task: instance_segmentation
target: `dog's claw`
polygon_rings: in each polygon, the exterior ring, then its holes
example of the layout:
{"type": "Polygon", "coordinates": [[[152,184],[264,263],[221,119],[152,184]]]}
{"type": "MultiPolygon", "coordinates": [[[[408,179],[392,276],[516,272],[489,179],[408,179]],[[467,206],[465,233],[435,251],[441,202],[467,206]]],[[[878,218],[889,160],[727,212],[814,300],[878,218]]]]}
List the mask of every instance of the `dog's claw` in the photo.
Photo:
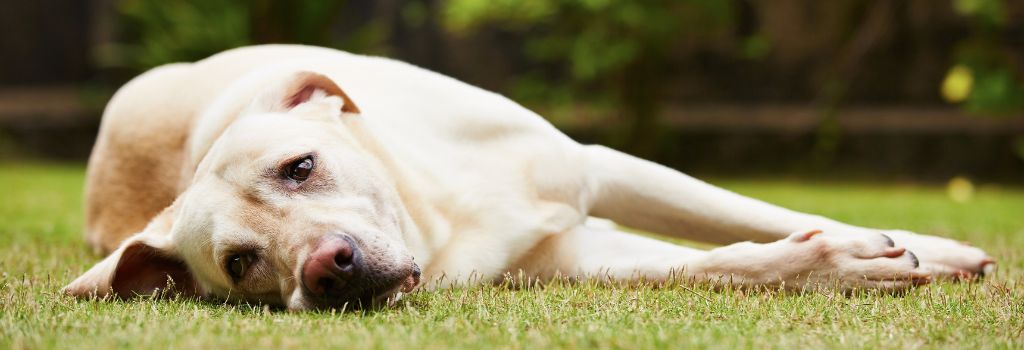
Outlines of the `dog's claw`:
{"type": "Polygon", "coordinates": [[[914,266],[914,268],[919,268],[920,266],[920,259],[917,257],[918,256],[911,251],[908,251],[908,254],[911,259],[912,259],[914,266]]]}
{"type": "Polygon", "coordinates": [[[982,261],[981,266],[981,276],[985,276],[990,275],[996,271],[997,265],[994,259],[989,258],[982,261]]]}
{"type": "Polygon", "coordinates": [[[895,247],[895,243],[892,238],[887,235],[883,234],[881,236],[887,240],[887,245],[890,247],[895,247]]]}

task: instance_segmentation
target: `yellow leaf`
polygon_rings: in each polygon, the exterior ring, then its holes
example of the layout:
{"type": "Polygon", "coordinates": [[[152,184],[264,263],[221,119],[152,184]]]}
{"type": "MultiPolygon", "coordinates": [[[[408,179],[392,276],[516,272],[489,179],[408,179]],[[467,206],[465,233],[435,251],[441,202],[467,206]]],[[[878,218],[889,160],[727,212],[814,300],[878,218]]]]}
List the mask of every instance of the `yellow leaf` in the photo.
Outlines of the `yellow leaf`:
{"type": "Polygon", "coordinates": [[[971,200],[973,197],[975,190],[973,183],[965,177],[961,176],[955,176],[947,183],[947,193],[952,200],[959,203],[965,203],[971,200]]]}
{"type": "Polygon", "coordinates": [[[941,91],[943,97],[947,102],[954,103],[964,102],[970,94],[973,86],[973,74],[970,68],[963,65],[956,65],[949,70],[942,84],[941,91]]]}

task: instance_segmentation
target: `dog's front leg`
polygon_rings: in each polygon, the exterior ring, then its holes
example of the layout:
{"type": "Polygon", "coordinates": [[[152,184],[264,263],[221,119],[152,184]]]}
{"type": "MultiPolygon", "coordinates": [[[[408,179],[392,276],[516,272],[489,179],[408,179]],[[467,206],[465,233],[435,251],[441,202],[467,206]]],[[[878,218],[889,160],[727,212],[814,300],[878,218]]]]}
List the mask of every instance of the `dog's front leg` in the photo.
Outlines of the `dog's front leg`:
{"type": "Polygon", "coordinates": [[[667,167],[600,146],[586,146],[586,153],[590,191],[591,215],[610,219],[626,226],[666,235],[712,243],[726,244],[744,241],[769,242],[783,238],[795,231],[814,229],[829,231],[851,231],[854,227],[819,216],[796,212],[737,194],[708,184],[667,167]]]}
{"type": "Polygon", "coordinates": [[[600,146],[587,146],[584,151],[587,167],[588,199],[591,215],[607,218],[630,227],[678,237],[713,243],[726,244],[744,241],[769,242],[781,239],[793,232],[819,229],[831,234],[859,235],[884,233],[893,239],[898,247],[904,247],[916,253],[921,260],[922,268],[939,276],[954,277],[972,276],[983,274],[993,267],[993,260],[981,250],[949,239],[894,230],[876,230],[853,226],[819,216],[796,212],[743,196],[713,186],[666,167],[600,146]]]}
{"type": "Polygon", "coordinates": [[[767,286],[792,290],[835,290],[870,289],[901,291],[929,281],[928,276],[917,269],[918,263],[914,255],[901,248],[893,247],[892,242],[880,234],[854,236],[827,234],[817,231],[800,232],[771,243],[742,242],[707,251],[684,247],[611,229],[580,226],[575,230],[551,237],[538,246],[510,271],[513,277],[520,276],[520,272],[531,278],[547,279],[557,276],[615,282],[644,281],[658,283],[665,281],[674,274],[680,282],[704,282],[719,286],[767,286]]]}

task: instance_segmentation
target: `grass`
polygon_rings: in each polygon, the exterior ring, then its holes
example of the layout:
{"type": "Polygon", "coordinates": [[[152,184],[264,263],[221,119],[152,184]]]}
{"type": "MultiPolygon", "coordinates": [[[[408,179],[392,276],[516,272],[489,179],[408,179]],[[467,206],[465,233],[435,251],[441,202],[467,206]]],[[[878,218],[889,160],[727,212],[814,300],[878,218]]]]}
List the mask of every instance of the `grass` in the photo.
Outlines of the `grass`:
{"type": "Polygon", "coordinates": [[[624,288],[560,284],[514,290],[492,286],[413,294],[394,308],[361,314],[276,312],[257,305],[226,305],[192,300],[80,301],[60,295],[58,289],[100,258],[90,254],[81,238],[83,169],[79,166],[0,164],[0,348],[305,348],[327,346],[334,348],[675,348],[693,347],[724,348],[1021,348],[1024,338],[1024,293],[1021,289],[1024,265],[1024,190],[982,185],[969,203],[954,203],[940,187],[931,186],[777,180],[714,181],[728,188],[799,210],[815,212],[860,225],[904,228],[970,240],[1000,259],[1000,273],[977,284],[936,283],[900,297],[867,293],[850,297],[827,294],[795,295],[771,292],[713,291],[701,286],[655,288],[643,286],[624,288]]]}

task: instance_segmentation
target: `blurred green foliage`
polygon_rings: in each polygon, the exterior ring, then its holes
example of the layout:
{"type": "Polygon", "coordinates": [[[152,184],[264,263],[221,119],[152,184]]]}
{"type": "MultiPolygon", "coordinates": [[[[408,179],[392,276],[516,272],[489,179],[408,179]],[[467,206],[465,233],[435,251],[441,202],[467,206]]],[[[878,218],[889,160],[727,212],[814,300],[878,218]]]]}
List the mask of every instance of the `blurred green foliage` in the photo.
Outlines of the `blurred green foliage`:
{"type": "MultiPolygon", "coordinates": [[[[469,35],[482,29],[498,28],[524,38],[524,55],[539,68],[520,77],[513,92],[516,97],[557,106],[583,104],[617,111],[627,127],[621,140],[609,140],[612,144],[643,155],[650,155],[658,140],[658,116],[665,86],[683,55],[693,55],[697,46],[718,42],[736,42],[731,54],[747,60],[762,59],[771,52],[774,43],[756,27],[751,34],[737,35],[737,16],[741,1],[727,0],[651,0],[629,1],[599,0],[447,0],[443,10],[443,22],[449,31],[461,35],[469,35]]],[[[954,12],[969,19],[971,33],[958,44],[947,78],[940,88],[947,102],[959,104],[970,113],[988,115],[1019,115],[1024,109],[1024,71],[1005,41],[1010,17],[1005,0],[951,0],[954,12]]],[[[846,96],[844,92],[856,75],[848,74],[833,77],[821,85],[818,99],[823,101],[817,143],[829,160],[838,147],[841,130],[835,117],[846,96]]],[[[851,19],[848,29],[852,43],[856,26],[870,24],[851,19]]],[[[866,54],[853,58],[836,57],[837,62],[847,60],[852,66],[866,54]]],[[[849,14],[851,18],[868,15],[849,14]]]]}
{"type": "Polygon", "coordinates": [[[166,63],[192,60],[210,55],[227,48],[251,44],[250,10],[242,1],[225,0],[187,1],[128,0],[118,3],[117,10],[121,16],[122,31],[124,38],[117,46],[106,48],[102,60],[107,66],[126,67],[140,70],[166,63]]]}
{"type": "MultiPolygon", "coordinates": [[[[520,73],[508,92],[518,99],[554,106],[582,104],[619,112],[623,119],[642,129],[654,126],[667,81],[686,55],[691,55],[701,47],[726,42],[733,44],[732,53],[740,59],[758,60],[773,50],[772,39],[754,28],[752,33],[737,34],[737,15],[741,0],[649,0],[627,1],[603,0],[438,0],[396,2],[394,16],[411,28],[423,28],[423,23],[440,23],[451,36],[472,36],[482,30],[497,30],[514,35],[523,42],[522,54],[529,62],[527,71],[520,73]]],[[[285,42],[337,47],[364,53],[385,53],[389,34],[389,18],[375,18],[341,35],[333,29],[346,11],[346,0],[299,1],[261,0],[123,0],[115,3],[118,16],[118,41],[97,48],[97,62],[106,67],[125,68],[135,73],[167,62],[194,61],[229,48],[260,43],[285,42]]],[[[940,88],[945,99],[978,114],[1010,114],[1024,110],[1024,73],[1020,58],[1007,49],[1005,37],[1012,18],[1006,0],[948,0],[954,12],[968,19],[971,34],[958,44],[945,84],[940,88]]],[[[389,6],[379,5],[377,14],[386,17],[389,6]]]]}
{"type": "Polygon", "coordinates": [[[968,112],[990,115],[1015,115],[1024,110],[1024,71],[1019,58],[1005,48],[1005,44],[1000,38],[1004,35],[1007,29],[1009,13],[1004,0],[952,0],[954,9],[957,13],[970,19],[971,33],[969,37],[958,44],[956,50],[956,62],[947,75],[947,82],[959,75],[964,82],[963,99],[952,98],[944,93],[947,102],[961,103],[968,112]]]}
{"type": "MultiPolygon", "coordinates": [[[[521,79],[515,91],[519,97],[562,104],[578,102],[613,105],[625,115],[630,131],[623,134],[625,146],[638,153],[649,153],[655,139],[649,134],[655,129],[666,73],[673,71],[671,54],[681,41],[705,41],[728,32],[733,27],[733,1],[707,0],[652,0],[630,1],[596,0],[450,0],[445,2],[443,21],[448,30],[459,35],[468,35],[484,26],[520,34],[525,40],[524,54],[539,67],[521,79]]],[[[749,51],[756,55],[766,44],[754,42],[749,51]]]]}
{"type": "Polygon", "coordinates": [[[449,30],[459,34],[465,34],[486,25],[528,34],[525,51],[528,56],[540,62],[567,62],[569,75],[576,82],[591,82],[629,69],[629,66],[665,55],[680,41],[680,35],[712,37],[730,29],[733,14],[732,1],[698,0],[673,1],[669,0],[620,1],[604,0],[548,0],[526,1],[504,0],[448,0],[444,10],[444,21],[449,30]]]}
{"type": "MultiPolygon", "coordinates": [[[[499,32],[523,45],[510,61],[525,60],[506,89],[515,99],[550,108],[546,114],[557,119],[560,110],[573,115],[579,106],[598,111],[595,115],[611,117],[620,129],[615,139],[603,141],[649,157],[659,146],[659,114],[669,98],[670,81],[681,66],[703,52],[715,51],[742,61],[762,61],[778,51],[780,37],[769,35],[754,18],[766,14],[751,9],[770,5],[733,0],[528,0],[415,0],[372,4],[375,16],[343,31],[336,30],[347,10],[345,0],[298,1],[262,0],[124,0],[116,2],[120,39],[97,50],[99,62],[107,67],[122,68],[133,74],[164,63],[197,60],[230,48],[260,43],[289,42],[333,47],[361,53],[386,53],[388,45],[400,41],[390,35],[397,24],[421,34],[439,25],[447,38],[477,37],[481,32],[499,32]],[[744,10],[748,12],[746,23],[739,16],[744,10]]],[[[968,23],[969,34],[958,42],[945,80],[937,89],[945,100],[976,114],[1018,116],[1024,109],[1024,69],[1017,49],[1008,48],[1007,36],[1013,21],[1007,0],[950,0],[946,3],[968,23]]],[[[816,104],[822,105],[819,143],[827,154],[838,148],[840,128],[834,119],[856,74],[828,75],[819,84],[816,104]]],[[[849,21],[841,31],[852,42],[868,7],[879,2],[850,3],[849,21]]],[[[835,57],[836,62],[850,61],[854,66],[865,54],[853,58],[835,57]]],[[[413,35],[411,41],[425,37],[413,35]]]]}
{"type": "Polygon", "coordinates": [[[973,16],[984,25],[994,27],[1004,26],[1008,18],[1007,11],[1003,0],[952,0],[954,10],[961,15],[973,16]]]}
{"type": "Polygon", "coordinates": [[[141,71],[165,63],[197,60],[231,48],[262,43],[298,43],[334,47],[346,47],[354,51],[375,52],[384,40],[383,27],[376,22],[357,29],[346,38],[340,39],[332,34],[331,28],[344,12],[345,0],[291,1],[265,0],[124,0],[117,3],[120,40],[115,44],[99,48],[97,54],[99,62],[106,67],[127,68],[134,71],[141,71]]]}

